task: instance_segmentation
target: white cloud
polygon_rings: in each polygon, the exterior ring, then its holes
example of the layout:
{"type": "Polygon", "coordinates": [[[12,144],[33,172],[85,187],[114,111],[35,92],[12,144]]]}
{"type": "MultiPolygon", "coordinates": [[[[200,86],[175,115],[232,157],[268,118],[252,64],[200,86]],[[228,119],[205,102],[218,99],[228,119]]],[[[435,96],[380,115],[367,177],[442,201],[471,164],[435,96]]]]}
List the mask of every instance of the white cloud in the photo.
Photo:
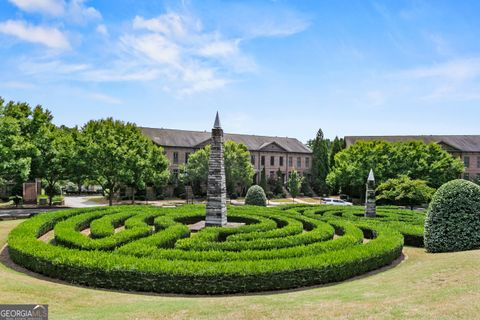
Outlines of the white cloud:
{"type": "Polygon", "coordinates": [[[65,63],[59,60],[55,60],[46,62],[41,61],[39,62],[33,61],[29,59],[25,59],[18,63],[20,69],[24,74],[32,76],[42,75],[46,76],[50,74],[63,75],[71,75],[80,72],[88,70],[90,66],[86,64],[81,64],[65,63]]]}
{"type": "Polygon", "coordinates": [[[139,16],[136,16],[133,21],[133,29],[145,29],[154,32],[163,34],[167,36],[178,37],[182,37],[186,35],[187,31],[185,29],[187,28],[185,18],[177,14],[173,13],[167,13],[156,18],[150,19],[145,19],[139,16]]]}
{"type": "Polygon", "coordinates": [[[65,2],[62,0],[8,0],[20,9],[26,12],[33,13],[37,12],[42,13],[49,15],[56,16],[62,16],[65,12],[65,2]]]}
{"type": "Polygon", "coordinates": [[[35,26],[20,20],[8,20],[0,23],[0,32],[9,35],[14,36],[20,39],[28,42],[41,44],[54,49],[67,49],[71,47],[66,35],[56,28],[41,26],[35,26]]]}
{"type": "Polygon", "coordinates": [[[146,35],[142,35],[136,36],[132,35],[124,36],[121,40],[125,47],[134,49],[138,53],[142,54],[146,57],[155,62],[166,64],[173,66],[178,66],[180,62],[180,48],[174,42],[159,34],[148,34],[146,35]]]}
{"type": "Polygon", "coordinates": [[[440,77],[445,79],[457,81],[462,81],[480,77],[480,58],[471,58],[469,59],[460,59],[423,67],[413,68],[399,73],[400,76],[419,79],[424,78],[440,77]]]}
{"type": "Polygon", "coordinates": [[[390,80],[394,80],[397,86],[401,85],[409,87],[411,92],[409,95],[414,98],[427,102],[441,103],[447,101],[454,101],[463,102],[467,101],[480,100],[480,62],[480,58],[474,57],[472,58],[457,59],[425,66],[421,66],[401,71],[389,76],[390,80]]]}
{"type": "Polygon", "coordinates": [[[146,69],[140,69],[136,67],[132,69],[125,66],[119,66],[119,67],[92,69],[79,73],[79,79],[84,81],[93,82],[112,82],[135,81],[153,81],[159,78],[160,72],[155,69],[144,68],[146,69]]]}
{"type": "MultiPolygon", "coordinates": [[[[251,32],[244,30],[240,32],[232,32],[233,36],[226,35],[217,28],[205,29],[201,21],[190,12],[169,12],[150,19],[136,15],[131,21],[130,28],[117,38],[109,35],[109,30],[101,21],[96,23],[95,32],[105,36],[108,43],[100,56],[90,56],[88,63],[76,62],[66,57],[62,60],[57,56],[51,61],[51,56],[33,57],[25,57],[17,63],[18,68],[25,74],[35,78],[40,81],[60,81],[65,79],[90,82],[144,81],[153,82],[160,88],[173,94],[187,95],[221,88],[234,81],[239,74],[257,72],[257,66],[253,58],[243,51],[242,44],[257,37],[276,36],[286,36],[306,29],[306,24],[297,19],[280,23],[278,19],[265,19],[263,26],[266,30],[251,32]]],[[[66,36],[57,29],[44,27],[35,27],[21,21],[8,21],[0,26],[0,32],[11,34],[26,41],[41,43],[52,48],[69,48],[70,44],[66,36]]],[[[82,23],[90,20],[101,19],[101,15],[95,8],[86,6],[86,0],[67,0],[58,2],[63,4],[63,11],[58,9],[57,18],[82,23]]],[[[71,41],[76,43],[73,32],[71,41]]],[[[23,10],[27,10],[25,6],[18,6],[23,10]]],[[[79,42],[84,39],[75,39],[79,42]]]]}
{"type": "Polygon", "coordinates": [[[102,18],[101,13],[93,7],[89,7],[84,4],[85,0],[71,0],[68,4],[66,8],[67,16],[66,16],[69,20],[79,24],[83,24],[89,21],[94,20],[98,20],[102,18]]]}
{"type": "Polygon", "coordinates": [[[102,35],[107,36],[109,35],[107,27],[103,24],[101,24],[96,27],[96,32],[102,35]]]}
{"type": "Polygon", "coordinates": [[[83,24],[87,22],[87,21],[101,19],[102,17],[99,11],[94,8],[85,5],[85,0],[71,0],[67,2],[63,0],[8,0],[13,4],[23,11],[30,13],[38,13],[50,16],[66,18],[67,22],[71,22],[83,24]]]}
{"type": "Polygon", "coordinates": [[[131,56],[142,66],[156,69],[164,82],[163,88],[169,91],[178,92],[182,94],[189,94],[221,88],[231,81],[225,74],[252,72],[255,68],[255,64],[251,58],[241,52],[239,45],[242,39],[225,37],[218,30],[208,31],[204,30],[200,21],[193,16],[174,13],[166,13],[150,20],[137,15],[132,22],[132,32],[120,37],[121,45],[124,54],[131,56]]]}
{"type": "Polygon", "coordinates": [[[188,85],[180,90],[181,93],[189,95],[195,93],[204,91],[208,91],[219,88],[223,87],[230,81],[221,77],[217,75],[213,69],[205,68],[197,66],[189,66],[183,69],[181,73],[181,79],[188,85]]]}
{"type": "Polygon", "coordinates": [[[294,19],[287,19],[283,21],[275,20],[270,20],[260,21],[254,28],[250,29],[250,37],[284,37],[293,35],[301,32],[307,29],[310,24],[307,20],[296,18],[294,19]]]}
{"type": "Polygon", "coordinates": [[[219,41],[208,43],[203,46],[199,48],[198,53],[201,55],[208,57],[213,57],[217,56],[224,57],[232,55],[238,53],[239,50],[238,45],[240,41],[238,38],[233,40],[225,41],[219,41]]]}

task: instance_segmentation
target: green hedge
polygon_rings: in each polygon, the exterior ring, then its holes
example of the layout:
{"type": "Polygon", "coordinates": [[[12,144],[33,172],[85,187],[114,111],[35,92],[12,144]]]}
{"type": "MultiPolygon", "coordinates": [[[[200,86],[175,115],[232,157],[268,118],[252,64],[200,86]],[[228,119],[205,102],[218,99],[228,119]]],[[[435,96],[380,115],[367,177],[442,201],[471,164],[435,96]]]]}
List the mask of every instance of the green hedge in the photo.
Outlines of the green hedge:
{"type": "Polygon", "coordinates": [[[281,209],[290,212],[297,212],[306,216],[315,217],[324,220],[340,219],[355,222],[364,222],[373,225],[382,225],[400,232],[404,237],[405,245],[420,247],[424,247],[424,231],[425,213],[411,210],[399,209],[393,206],[381,206],[377,207],[377,216],[374,218],[364,218],[364,207],[358,206],[347,206],[315,205],[308,205],[294,204],[282,206],[281,209]]]}
{"type": "Polygon", "coordinates": [[[428,214],[425,223],[425,246],[428,252],[442,252],[468,250],[480,248],[480,186],[465,180],[453,180],[440,187],[434,195],[428,210],[428,214]]]}
{"type": "Polygon", "coordinates": [[[245,222],[243,226],[236,228],[207,228],[195,234],[191,234],[187,224],[198,222],[204,217],[204,206],[192,205],[174,209],[139,206],[69,210],[38,215],[22,223],[10,233],[8,241],[11,258],[17,263],[31,270],[56,278],[84,285],[106,288],[167,293],[206,294],[222,294],[295,288],[344,280],[388,264],[400,256],[403,245],[403,237],[399,232],[383,223],[372,223],[365,219],[357,221],[315,213],[316,208],[293,208],[229,207],[229,221],[245,222]],[[54,228],[56,246],[36,239],[54,228]],[[88,227],[95,230],[96,238],[86,236],[80,231],[88,227]],[[363,244],[364,234],[374,236],[373,240],[363,244]],[[123,223],[125,230],[114,234],[113,230],[123,223]]]}

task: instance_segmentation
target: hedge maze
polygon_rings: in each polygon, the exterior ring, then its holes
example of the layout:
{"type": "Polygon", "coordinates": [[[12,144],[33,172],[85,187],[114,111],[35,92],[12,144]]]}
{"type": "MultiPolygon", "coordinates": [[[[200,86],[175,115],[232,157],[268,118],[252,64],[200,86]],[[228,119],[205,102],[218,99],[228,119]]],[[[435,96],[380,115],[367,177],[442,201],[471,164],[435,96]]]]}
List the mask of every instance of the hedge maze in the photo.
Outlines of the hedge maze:
{"type": "Polygon", "coordinates": [[[96,287],[148,292],[194,294],[227,294],[288,289],[340,281],[353,277],[389,264],[400,256],[403,245],[422,246],[424,213],[380,207],[376,218],[363,218],[363,207],[345,207],[296,205],[268,208],[253,206],[229,207],[229,222],[244,223],[236,228],[206,228],[193,233],[188,226],[205,219],[205,206],[189,205],[176,208],[162,208],[146,206],[122,206],[106,208],[78,209],[42,214],[25,221],[10,233],[8,242],[10,256],[14,262],[36,272],[73,283],[96,287]],[[54,240],[46,241],[43,236],[54,233],[54,240]]]}

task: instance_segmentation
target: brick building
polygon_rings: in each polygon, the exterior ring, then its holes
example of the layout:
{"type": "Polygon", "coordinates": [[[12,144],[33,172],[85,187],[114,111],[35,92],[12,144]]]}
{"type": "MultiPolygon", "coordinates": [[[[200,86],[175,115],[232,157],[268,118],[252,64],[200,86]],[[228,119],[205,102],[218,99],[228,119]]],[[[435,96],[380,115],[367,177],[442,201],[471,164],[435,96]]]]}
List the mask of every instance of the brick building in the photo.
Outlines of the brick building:
{"type": "Polygon", "coordinates": [[[356,142],[361,140],[365,141],[380,140],[391,142],[420,141],[427,143],[437,143],[442,146],[442,148],[454,156],[462,160],[465,166],[465,170],[462,177],[467,180],[473,180],[480,179],[480,135],[419,135],[417,136],[346,136],[345,138],[346,146],[348,147],[356,142]]]}
{"type": "MultiPolygon", "coordinates": [[[[279,169],[287,178],[289,173],[295,169],[299,173],[304,174],[310,170],[312,163],[312,153],[310,149],[298,140],[294,138],[282,137],[275,137],[225,133],[224,137],[226,141],[232,141],[246,145],[251,155],[251,162],[256,173],[254,178],[255,183],[259,183],[261,170],[265,168],[267,177],[274,176],[279,169]]],[[[162,146],[170,162],[170,169],[173,175],[178,174],[180,165],[187,163],[189,155],[211,143],[211,133],[206,131],[189,131],[172,129],[154,128],[140,128],[145,135],[152,139],[157,145],[162,146]]]]}

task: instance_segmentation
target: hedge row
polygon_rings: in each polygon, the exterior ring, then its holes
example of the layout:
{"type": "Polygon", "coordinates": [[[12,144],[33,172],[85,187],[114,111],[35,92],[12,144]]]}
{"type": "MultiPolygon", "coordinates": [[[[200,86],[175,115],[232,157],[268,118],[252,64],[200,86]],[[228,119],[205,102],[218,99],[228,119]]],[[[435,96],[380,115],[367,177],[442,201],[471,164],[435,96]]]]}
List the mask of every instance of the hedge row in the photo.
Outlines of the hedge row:
{"type": "Polygon", "coordinates": [[[338,219],[347,220],[355,223],[357,222],[366,223],[372,225],[381,225],[399,231],[404,237],[404,241],[406,245],[418,247],[423,247],[424,243],[424,229],[425,213],[417,211],[398,209],[393,206],[381,206],[377,208],[377,216],[374,218],[364,218],[364,208],[357,206],[343,206],[315,205],[286,205],[279,208],[287,212],[296,212],[309,217],[316,217],[322,220],[327,220],[338,219]]]}
{"type": "Polygon", "coordinates": [[[9,234],[9,247],[11,258],[17,263],[37,272],[74,283],[97,287],[167,293],[208,294],[219,294],[287,289],[344,280],[388,264],[400,256],[403,245],[403,237],[399,232],[382,224],[343,220],[335,216],[330,218],[312,213],[257,207],[229,208],[229,220],[246,223],[238,228],[206,228],[196,234],[190,234],[187,224],[198,222],[204,215],[204,206],[186,206],[175,209],[168,209],[137,206],[79,210],[69,210],[39,215],[23,222],[9,234]],[[57,246],[36,239],[54,228],[57,246]],[[79,231],[97,224],[96,238],[88,237],[79,231]],[[362,244],[364,234],[371,234],[374,238],[366,244],[362,244]],[[115,234],[111,231],[123,223],[126,229],[115,234]],[[303,228],[302,233],[297,233],[301,224],[303,228]],[[334,231],[339,236],[333,240],[334,231]]]}

